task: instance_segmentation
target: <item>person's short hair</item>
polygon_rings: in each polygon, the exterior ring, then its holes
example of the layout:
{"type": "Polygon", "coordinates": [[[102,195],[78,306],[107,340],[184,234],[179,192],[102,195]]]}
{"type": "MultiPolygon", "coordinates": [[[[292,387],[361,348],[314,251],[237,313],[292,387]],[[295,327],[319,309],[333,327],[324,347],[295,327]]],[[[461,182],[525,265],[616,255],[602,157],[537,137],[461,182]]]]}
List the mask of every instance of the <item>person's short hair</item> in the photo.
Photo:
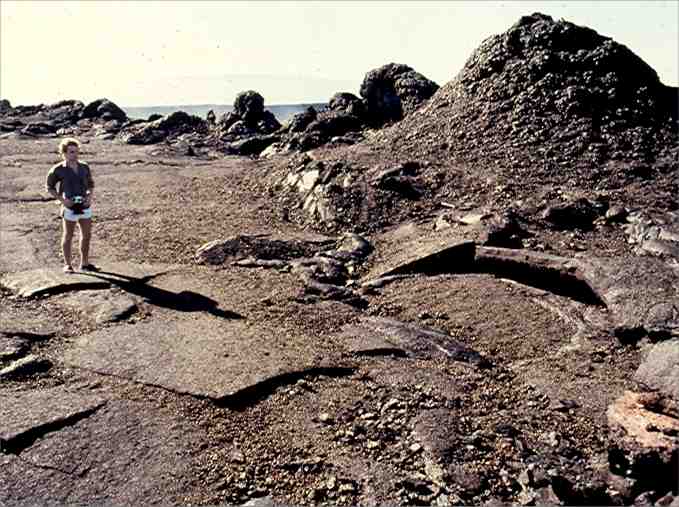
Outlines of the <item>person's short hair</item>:
{"type": "Polygon", "coordinates": [[[80,148],[80,142],[76,139],[71,137],[67,137],[62,140],[59,145],[59,151],[62,155],[66,154],[66,152],[69,146],[74,146],[78,147],[79,150],[80,148]]]}

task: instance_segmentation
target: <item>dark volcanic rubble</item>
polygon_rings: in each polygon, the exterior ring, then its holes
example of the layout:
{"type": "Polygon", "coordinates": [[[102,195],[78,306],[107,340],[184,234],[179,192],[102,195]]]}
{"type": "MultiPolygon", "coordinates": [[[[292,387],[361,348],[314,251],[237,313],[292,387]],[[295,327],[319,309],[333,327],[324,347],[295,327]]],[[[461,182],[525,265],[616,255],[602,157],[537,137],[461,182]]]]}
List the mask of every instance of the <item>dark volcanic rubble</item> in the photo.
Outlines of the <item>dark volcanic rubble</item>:
{"type": "Polygon", "coordinates": [[[331,97],[326,108],[319,112],[312,108],[296,115],[281,129],[282,139],[275,147],[277,152],[300,151],[307,151],[330,143],[336,145],[351,145],[363,139],[363,132],[369,129],[378,128],[399,121],[419,108],[438,90],[439,86],[407,65],[394,63],[390,63],[367,72],[360,86],[360,97],[348,92],[338,92],[331,97]]]}
{"type": "MultiPolygon", "coordinates": [[[[418,109],[390,128],[380,130],[359,146],[338,149],[316,156],[329,165],[340,160],[345,167],[330,184],[336,184],[332,200],[344,212],[337,222],[368,227],[394,213],[402,218],[414,204],[389,192],[375,191],[369,184],[380,172],[410,161],[423,167],[412,182],[424,200],[417,206],[427,209],[438,200],[451,202],[462,197],[471,205],[508,206],[520,201],[523,207],[540,206],[544,186],[584,192],[594,199],[593,192],[625,193],[636,202],[665,203],[666,208],[678,207],[676,178],[677,158],[677,88],[663,85],[653,69],[626,47],[590,29],[539,14],[524,17],[504,33],[490,37],[477,48],[458,75],[418,109]],[[657,196],[646,191],[634,196],[629,195],[644,180],[656,180],[657,196]],[[339,191],[348,174],[355,183],[339,191]]],[[[290,164],[298,170],[299,160],[290,164]]]]}
{"type": "Polygon", "coordinates": [[[14,107],[0,100],[0,164],[3,169],[0,284],[0,505],[69,503],[244,505],[592,505],[679,506],[679,168],[677,164],[677,90],[663,85],[653,70],[625,47],[586,28],[535,13],[482,43],[453,81],[441,88],[404,64],[389,64],[367,73],[358,95],[337,92],[323,109],[309,108],[282,125],[264,107],[264,97],[252,90],[237,95],[232,113],[204,119],[181,112],[131,121],[109,100],[14,107]],[[84,137],[83,155],[97,180],[95,271],[61,272],[58,209],[40,192],[46,169],[57,160],[56,138],[71,133],[84,137]]]}
{"type": "Polygon", "coordinates": [[[421,147],[419,154],[428,150],[445,150],[470,162],[491,163],[530,168],[539,174],[562,173],[561,166],[575,164],[590,170],[610,160],[652,162],[665,155],[677,132],[677,89],[664,86],[653,69],[626,47],[587,28],[539,14],[524,17],[506,32],[487,39],[472,55],[459,75],[442,89],[420,114],[404,122],[385,136],[391,142],[403,137],[400,149],[415,148],[415,139],[421,147]],[[420,130],[417,139],[407,135],[416,127],[420,130]]]}
{"type": "Polygon", "coordinates": [[[98,99],[86,105],[82,101],[72,100],[66,100],[48,105],[21,106],[12,107],[9,101],[4,100],[0,106],[0,132],[7,133],[17,132],[21,135],[34,137],[41,135],[57,136],[86,134],[105,139],[111,139],[128,121],[125,112],[112,102],[107,99],[98,99]]]}

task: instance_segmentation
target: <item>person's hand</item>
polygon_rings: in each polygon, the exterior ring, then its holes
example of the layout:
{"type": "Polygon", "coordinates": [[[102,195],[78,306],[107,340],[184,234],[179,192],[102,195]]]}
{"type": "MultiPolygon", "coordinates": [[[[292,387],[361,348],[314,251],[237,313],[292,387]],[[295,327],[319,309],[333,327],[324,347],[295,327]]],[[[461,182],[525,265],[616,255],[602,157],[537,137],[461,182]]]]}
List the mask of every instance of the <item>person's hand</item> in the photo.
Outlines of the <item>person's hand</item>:
{"type": "Polygon", "coordinates": [[[93,197],[93,196],[88,194],[85,198],[84,203],[84,209],[90,208],[93,203],[94,198],[93,197]]]}
{"type": "Polygon", "coordinates": [[[62,202],[65,207],[70,208],[74,205],[74,202],[70,199],[66,197],[64,197],[62,202]]]}

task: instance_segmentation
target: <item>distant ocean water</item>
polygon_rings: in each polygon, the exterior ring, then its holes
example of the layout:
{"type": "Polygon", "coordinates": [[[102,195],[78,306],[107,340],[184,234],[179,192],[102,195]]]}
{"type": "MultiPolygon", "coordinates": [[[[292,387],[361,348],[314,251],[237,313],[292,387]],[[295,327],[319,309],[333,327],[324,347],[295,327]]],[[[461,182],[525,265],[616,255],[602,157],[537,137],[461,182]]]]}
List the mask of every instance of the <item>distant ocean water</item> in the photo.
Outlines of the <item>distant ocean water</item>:
{"type": "MultiPolygon", "coordinates": [[[[213,110],[218,119],[221,114],[234,110],[232,105],[210,104],[202,105],[153,106],[143,107],[121,107],[131,119],[145,119],[154,114],[167,115],[177,111],[182,111],[203,118],[207,115],[208,111],[213,110]]],[[[310,103],[308,104],[271,105],[265,106],[265,109],[271,111],[277,118],[282,123],[295,114],[303,111],[311,105],[318,110],[322,109],[327,104],[321,103],[310,103]]]]}

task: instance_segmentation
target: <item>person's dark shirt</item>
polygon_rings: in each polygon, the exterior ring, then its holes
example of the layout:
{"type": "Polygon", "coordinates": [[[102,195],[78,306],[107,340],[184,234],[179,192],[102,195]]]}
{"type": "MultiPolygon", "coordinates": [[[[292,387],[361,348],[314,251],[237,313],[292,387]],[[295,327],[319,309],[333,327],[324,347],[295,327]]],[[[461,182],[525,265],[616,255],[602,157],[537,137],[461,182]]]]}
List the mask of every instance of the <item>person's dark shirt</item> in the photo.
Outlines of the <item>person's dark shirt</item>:
{"type": "Polygon", "coordinates": [[[60,195],[64,194],[66,198],[71,198],[75,196],[85,196],[88,190],[94,189],[94,183],[90,169],[86,163],[78,162],[78,169],[72,169],[66,165],[66,160],[57,164],[51,168],[47,176],[46,187],[48,191],[53,191],[60,195]]]}

